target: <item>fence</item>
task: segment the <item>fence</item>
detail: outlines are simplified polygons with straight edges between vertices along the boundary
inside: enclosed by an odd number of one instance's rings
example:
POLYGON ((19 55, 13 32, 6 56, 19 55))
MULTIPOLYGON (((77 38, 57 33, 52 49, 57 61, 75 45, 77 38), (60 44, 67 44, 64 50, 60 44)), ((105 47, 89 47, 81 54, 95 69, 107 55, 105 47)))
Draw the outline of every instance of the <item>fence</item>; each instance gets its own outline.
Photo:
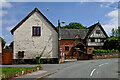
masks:
POLYGON ((2 58, 2 64, 12 64, 13 60, 13 49, 3 49, 2 53, 3 51, 2 58))

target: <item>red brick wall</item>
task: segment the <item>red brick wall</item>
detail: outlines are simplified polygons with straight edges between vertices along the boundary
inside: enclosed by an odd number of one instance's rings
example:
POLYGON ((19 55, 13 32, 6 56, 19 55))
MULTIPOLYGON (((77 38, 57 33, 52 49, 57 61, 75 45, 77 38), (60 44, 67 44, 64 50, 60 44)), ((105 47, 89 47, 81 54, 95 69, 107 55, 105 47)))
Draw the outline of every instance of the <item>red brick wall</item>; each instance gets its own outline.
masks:
MULTIPOLYGON (((95 48, 93 46, 89 46, 88 48, 87 46, 87 52, 88 54, 92 54, 92 52, 95 48), (90 51, 90 49, 91 49, 91 50, 90 51)), ((104 49, 102 48, 104 47, 100 46, 96 49, 104 49)))
POLYGON ((74 40, 60 40, 60 49, 62 49, 62 52, 67 54, 68 55, 72 55, 73 51, 72 47, 74 46, 74 40), (65 46, 69 46, 69 51, 65 51, 65 46))
POLYGON ((88 54, 92 54, 92 52, 94 49, 94 47, 89 47, 91 46, 87 47, 87 52, 88 54))

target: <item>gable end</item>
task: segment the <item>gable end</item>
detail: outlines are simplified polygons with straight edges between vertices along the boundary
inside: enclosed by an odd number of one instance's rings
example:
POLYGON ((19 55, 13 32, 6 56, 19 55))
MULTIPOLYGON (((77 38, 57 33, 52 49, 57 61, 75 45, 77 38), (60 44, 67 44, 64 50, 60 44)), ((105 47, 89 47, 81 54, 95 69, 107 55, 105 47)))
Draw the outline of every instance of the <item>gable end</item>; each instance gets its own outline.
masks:
POLYGON ((89 30, 87 35, 86 38, 88 38, 95 28, 97 26, 101 27, 100 28, 103 32, 107 39, 108 37, 108 36, 104 30, 99 22, 93 25, 88 28, 89 30))
POLYGON ((22 25, 30 16, 36 12, 37 12, 41 15, 42 15, 43 18, 51 25, 54 30, 58 33, 58 31, 56 27, 43 15, 36 7, 32 12, 31 12, 21 21, 11 30, 12 35, 16 29, 20 27, 20 25, 22 25))

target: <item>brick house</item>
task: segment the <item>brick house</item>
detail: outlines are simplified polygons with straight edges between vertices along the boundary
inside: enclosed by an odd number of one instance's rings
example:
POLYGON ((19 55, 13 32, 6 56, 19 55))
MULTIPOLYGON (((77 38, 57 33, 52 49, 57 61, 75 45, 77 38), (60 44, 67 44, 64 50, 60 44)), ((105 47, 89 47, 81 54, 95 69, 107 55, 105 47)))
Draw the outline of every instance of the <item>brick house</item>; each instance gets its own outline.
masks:
MULTIPOLYGON (((92 51, 95 49, 102 49, 104 44, 104 42, 108 36, 107 35, 106 33, 99 22, 91 26, 86 29, 60 29, 60 48, 61 52, 62 52, 69 56, 76 56, 76 51, 77 53, 78 51, 77 55, 80 57, 81 56, 85 57, 83 56, 87 56, 87 58, 85 59, 91 58, 92 54, 92 51)), ((82 59, 84 59, 83 57, 82 59)))

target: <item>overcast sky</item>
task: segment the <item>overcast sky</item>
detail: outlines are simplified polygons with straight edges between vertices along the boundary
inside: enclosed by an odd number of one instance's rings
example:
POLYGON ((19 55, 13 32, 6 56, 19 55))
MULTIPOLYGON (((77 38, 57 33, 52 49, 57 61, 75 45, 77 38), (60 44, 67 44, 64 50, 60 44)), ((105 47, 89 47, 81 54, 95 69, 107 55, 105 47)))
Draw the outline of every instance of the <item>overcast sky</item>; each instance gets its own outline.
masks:
MULTIPOLYGON (((107 33, 109 36, 111 33, 111 29, 113 28, 117 28, 118 24, 118 3, 116 2, 9 2, 5 3, 2 3, 2 6, 0 12, 0 17, 2 17, 2 36, 8 44, 12 41, 13 41, 13 37, 11 33, 10 34, 10 30, 26 16, 35 8, 38 8, 53 24, 53 25, 57 26, 57 22, 59 18, 61 21, 65 21, 65 24, 62 24, 62 26, 69 24, 71 22, 77 22, 82 24, 83 25, 88 27, 100 21, 100 22, 104 29, 107 33), (46 8, 50 8, 49 9, 47 12, 46 8)), ((0 30, 1 32, 1 27, 0 30)), ((82 0, 84 1, 86 0, 82 0)), ((103 1, 105 0, 101 0, 103 1)), ((1 22, 0 24, 1 26, 1 22)))

